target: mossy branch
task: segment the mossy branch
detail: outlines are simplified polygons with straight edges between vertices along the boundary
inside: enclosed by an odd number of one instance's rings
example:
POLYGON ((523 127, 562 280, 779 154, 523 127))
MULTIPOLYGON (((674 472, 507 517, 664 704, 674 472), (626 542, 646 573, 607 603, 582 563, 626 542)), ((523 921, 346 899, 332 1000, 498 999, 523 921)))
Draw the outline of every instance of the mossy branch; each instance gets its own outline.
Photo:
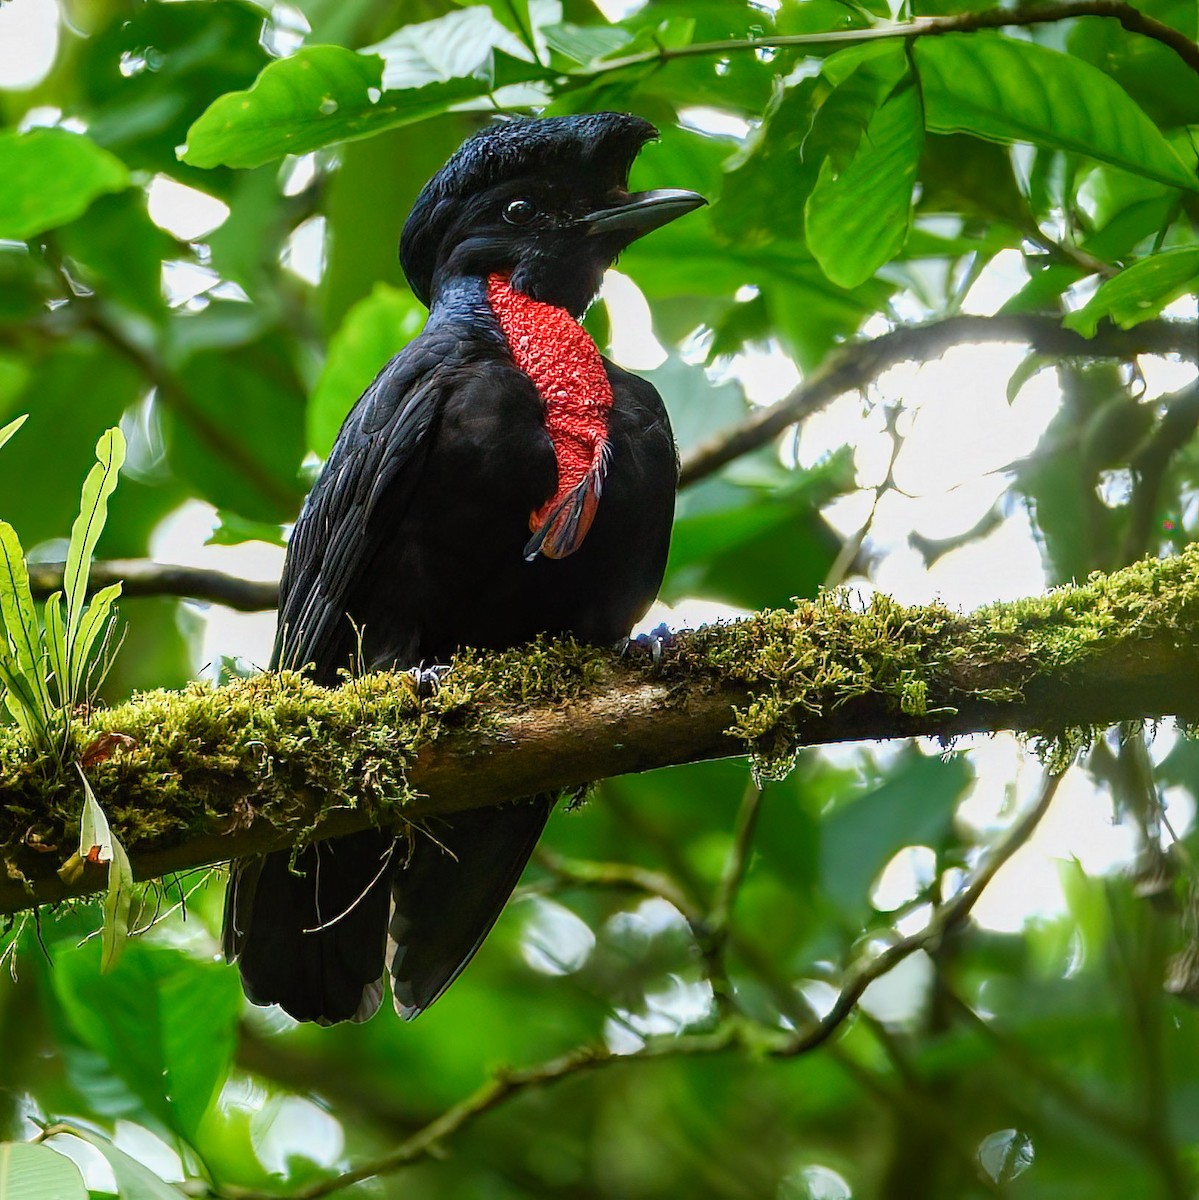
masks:
MULTIPOLYGON (((217 690, 196 684, 182 692, 154 692, 93 716, 78 732, 80 746, 93 746, 87 774, 141 880, 376 824, 425 824, 440 814, 670 764, 749 753, 768 771, 783 769, 801 746, 831 742, 1008 729, 1056 737, 1110 722, 1168 715, 1199 721, 1199 546, 1165 561, 1150 560, 1044 597, 991 606, 966 617, 941 606, 904 607, 880 595, 862 608, 837 595, 679 636, 660 665, 566 642, 545 642, 495 655, 459 657, 436 697, 420 698, 406 674, 378 673, 327 691, 294 674, 268 674, 217 690)), ((5 730, 0 738, 0 913, 97 890, 106 868, 84 864, 66 879, 59 872, 75 847, 80 799, 78 783, 5 730)))

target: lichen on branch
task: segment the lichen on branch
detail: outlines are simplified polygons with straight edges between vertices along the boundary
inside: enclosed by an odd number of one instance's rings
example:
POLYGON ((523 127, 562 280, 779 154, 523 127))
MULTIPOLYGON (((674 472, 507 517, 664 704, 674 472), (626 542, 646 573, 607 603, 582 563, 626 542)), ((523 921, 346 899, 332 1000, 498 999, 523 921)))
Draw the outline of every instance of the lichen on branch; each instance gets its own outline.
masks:
MULTIPOLYGON (((1199 716, 1199 549, 1151 561, 1039 597, 995 605, 965 616, 939 604, 908 607, 880 595, 861 605, 844 592, 679 635, 661 661, 548 639, 498 654, 459 655, 437 694, 422 698, 407 674, 391 672, 348 679, 339 689, 324 689, 294 673, 271 673, 217 688, 196 684, 180 692, 152 692, 79 722, 78 744, 113 747, 88 768, 89 780, 141 879, 374 825, 418 826, 432 816, 553 788, 577 788, 607 776, 709 758, 750 753, 767 774, 783 770, 802 746, 837 741, 1014 729, 1056 738, 1112 721, 1174 715, 1193 723, 1199 716)), ((6 729, 0 732, 0 912, 96 890, 105 880, 98 865, 67 883, 57 873, 75 841, 81 796, 76 782, 6 729)))

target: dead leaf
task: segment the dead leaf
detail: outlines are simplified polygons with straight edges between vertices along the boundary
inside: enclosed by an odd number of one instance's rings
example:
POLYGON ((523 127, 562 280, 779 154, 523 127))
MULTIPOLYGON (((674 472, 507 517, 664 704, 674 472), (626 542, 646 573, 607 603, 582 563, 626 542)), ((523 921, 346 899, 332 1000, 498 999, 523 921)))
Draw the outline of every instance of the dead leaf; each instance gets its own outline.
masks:
POLYGON ((81 756, 80 765, 84 770, 105 761, 120 749, 131 750, 138 746, 137 739, 128 734, 110 731, 99 735, 90 743, 81 756))

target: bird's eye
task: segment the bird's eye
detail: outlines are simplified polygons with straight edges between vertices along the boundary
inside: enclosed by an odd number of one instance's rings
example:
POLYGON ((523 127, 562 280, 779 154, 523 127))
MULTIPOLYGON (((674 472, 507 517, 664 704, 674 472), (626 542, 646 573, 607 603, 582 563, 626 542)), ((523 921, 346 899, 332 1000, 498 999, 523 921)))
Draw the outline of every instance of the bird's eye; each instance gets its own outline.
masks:
POLYGON ((534 203, 526 199, 515 199, 506 206, 503 213, 505 220, 514 225, 526 225, 537 215, 537 209, 534 203))

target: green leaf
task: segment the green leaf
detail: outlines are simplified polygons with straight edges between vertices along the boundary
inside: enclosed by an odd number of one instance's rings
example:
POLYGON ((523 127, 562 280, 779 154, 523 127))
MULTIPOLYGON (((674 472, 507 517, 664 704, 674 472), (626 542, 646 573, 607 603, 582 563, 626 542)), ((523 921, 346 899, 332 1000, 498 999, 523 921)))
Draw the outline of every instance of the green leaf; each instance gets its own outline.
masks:
POLYGON ((1029 353, 1015 369, 1009 378, 1006 390, 1006 398, 1009 405, 1014 404, 1020 392, 1027 383, 1042 370, 1051 365, 1051 360, 1044 355, 1036 353, 1029 353))
POLYGON ((71 1160, 46 1145, 5 1142, 0 1144, 0 1200, 88 1200, 88 1191, 78 1168, 71 1160))
POLYGON ((0 178, 5 182, 0 190, 0 238, 25 240, 69 222, 81 215, 99 195, 124 189, 130 182, 125 164, 85 136, 57 128, 37 128, 24 133, 11 130, 0 131, 0 178))
POLYGON ((120 842, 111 831, 107 818, 96 798, 89 782, 81 767, 75 764, 84 788, 84 801, 80 824, 79 857, 108 865, 107 889, 103 905, 102 951, 100 969, 106 973, 115 966, 129 936, 129 920, 134 884, 130 862, 120 842))
MULTIPOLYGON (((93 140, 117 154, 130 168, 166 173, 187 183, 193 177, 200 188, 211 187, 213 180, 179 164, 175 152, 195 117, 220 96, 249 86, 271 58, 264 47, 264 6, 240 0, 177 0, 173 3, 131 4, 121 10, 94 8, 68 0, 70 20, 82 35, 73 40, 69 64, 64 60, 54 77, 71 91, 69 112, 86 120, 93 140)), ((139 259, 141 251, 131 247, 131 258, 139 259)))
POLYGON ((46 601, 44 607, 44 623, 45 643, 50 669, 53 673, 59 706, 64 708, 67 704, 70 687, 70 657, 62 611, 62 591, 56 591, 46 601))
POLYGON ((113 850, 113 837, 106 817, 81 769, 78 768, 84 784, 84 799, 80 819, 80 831, 78 851, 80 857, 106 863, 111 861, 113 850))
POLYGON ((904 79, 872 116, 852 160, 837 173, 832 155, 826 159, 805 208, 807 240, 811 251, 830 280, 842 287, 852 288, 864 283, 902 248, 910 226, 913 189, 923 137, 919 95, 911 78, 904 79))
POLYGON ((71 1128, 69 1134, 90 1144, 103 1155, 112 1171, 117 1187, 120 1200, 180 1200, 181 1192, 175 1187, 161 1179, 142 1163, 124 1152, 107 1139, 84 1128, 71 1128))
POLYGON ((10 714, 28 740, 35 744, 45 744, 49 739, 49 707, 41 702, 36 681, 24 672, 6 647, 0 651, 0 683, 4 688, 4 703, 10 714))
POLYGON ((927 129, 938 133, 965 132, 997 142, 1028 141, 1037 145, 1082 154, 1175 187, 1199 190, 1199 181, 1133 99, 1101 71, 1069 55, 1032 43, 982 33, 920 40, 912 49, 919 69, 927 129))
MULTIPOLYGON (((117 423, 125 411, 145 396, 147 382, 134 365, 97 340, 69 336, 54 345, 53 352, 33 358, 26 388, 2 417, 28 410, 30 415, 17 440, 5 449, 0 477, 0 514, 18 530, 23 543, 31 547, 47 539, 64 537, 78 514, 80 484, 94 464, 97 432, 117 423)), ((129 547, 131 555, 145 553, 143 545, 129 547)))
POLYGON ((1067 316, 1062 323, 1088 337, 1093 336, 1100 320, 1108 316, 1123 328, 1129 328, 1143 321, 1154 318, 1172 301, 1195 290, 1199 283, 1199 246, 1189 246, 1154 254, 1134 264, 1103 284, 1083 308, 1067 316))
POLYGON ((278 524, 251 520, 233 512, 221 510, 217 512, 218 524, 206 540, 205 545, 240 545, 254 540, 285 548, 284 526, 278 524))
POLYGON ((249 90, 221 96, 192 124, 182 159, 197 167, 255 167, 289 154, 300 154, 341 141, 360 138, 447 111, 454 104, 484 95, 491 89, 489 79, 453 78, 410 88, 382 91, 384 63, 380 56, 359 54, 336 46, 316 46, 268 65, 249 90))
MULTIPOLYGON (((517 36, 524 47, 535 56, 538 52, 537 28, 539 12, 531 11, 531 7, 549 10, 546 23, 560 21, 562 16, 561 4, 552 0, 548 6, 543 2, 532 7, 529 0, 483 0, 484 4, 496 21, 517 36)), ((454 0, 465 8, 477 7, 473 0, 454 0)))
POLYGON ((342 137, 360 136, 362 115, 371 109, 370 88, 381 93, 383 62, 376 56, 366 56, 333 45, 305 48, 291 57, 268 64, 249 90, 220 96, 191 126, 182 159, 198 167, 254 167, 289 153, 300 154, 342 137))
POLYGON ((378 54, 384 61, 382 84, 388 91, 417 89, 429 84, 474 78, 490 80, 493 51, 500 50, 515 58, 529 60, 531 51, 496 18, 488 6, 474 5, 428 21, 404 25, 383 40, 365 48, 363 53, 378 54))
POLYGON ((379 372, 423 327, 425 310, 409 291, 377 283, 370 295, 352 307, 331 341, 325 365, 309 399, 307 413, 308 447, 323 459, 328 456, 341 425, 350 408, 379 372))
POLYGON ((836 86, 816 111, 802 144, 801 155, 804 163, 817 172, 826 157, 831 158, 833 168, 838 175, 848 166, 866 137, 868 126, 880 108, 896 90, 909 71, 907 59, 900 45, 883 43, 876 52, 861 61, 853 72, 836 86))
POLYGON ((133 900, 134 881, 130 861, 120 841, 113 835, 112 842, 113 856, 108 866, 108 880, 103 906, 101 973, 107 973, 114 968, 129 938, 131 905, 133 900))
POLYGON ((66 639, 70 648, 79 630, 95 546, 107 522, 108 502, 117 485, 119 472, 125 458, 126 442, 118 426, 103 433, 96 446, 96 462, 86 478, 82 490, 78 517, 73 523, 64 571, 64 588, 67 606, 66 639))
POLYGON ((227 1075, 232 1060, 241 995, 235 973, 215 962, 198 960, 178 949, 133 939, 128 945, 115 971, 100 974, 100 947, 93 942, 58 953, 51 981, 69 1020, 81 1039, 106 1058, 112 1069, 136 1092, 149 1109, 184 1137, 193 1137, 208 1106, 227 1075))
POLYGON ((10 422, 0 429, 0 447, 3 447, 20 428, 28 418, 28 414, 23 414, 10 422))
POLYGON ((44 673, 44 654, 39 625, 33 603, 24 553, 15 530, 6 522, 0 520, 0 613, 9 642, 13 647, 16 670, 29 682, 29 692, 36 700, 43 718, 47 718, 52 709, 47 690, 44 673))
POLYGON ((541 32, 550 49, 580 65, 586 66, 627 46, 633 37, 627 31, 615 26, 584 26, 569 24, 545 26, 541 32))

